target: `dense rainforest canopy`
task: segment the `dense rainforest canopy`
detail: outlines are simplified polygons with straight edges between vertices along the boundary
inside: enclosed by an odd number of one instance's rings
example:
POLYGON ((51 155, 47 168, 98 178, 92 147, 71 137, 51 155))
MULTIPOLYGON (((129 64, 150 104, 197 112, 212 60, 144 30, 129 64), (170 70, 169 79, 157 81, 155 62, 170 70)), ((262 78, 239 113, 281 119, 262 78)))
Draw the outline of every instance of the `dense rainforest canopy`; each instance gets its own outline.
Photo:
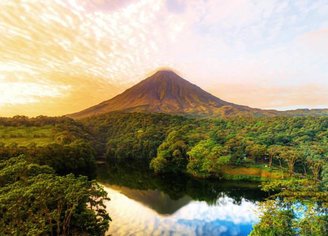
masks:
POLYGON ((94 140, 83 125, 68 118, 59 118, 39 117, 30 119, 22 116, 18 116, 11 118, 0 118, 0 222, 1 234, 8 235, 104 235, 108 228, 110 219, 103 202, 108 200, 106 192, 94 181, 87 180, 95 177, 96 172, 94 140))
POLYGON ((31 161, 38 164, 51 166, 58 174, 62 175, 72 173, 79 175, 84 175, 91 178, 95 176, 95 163, 96 151, 93 145, 94 139, 83 125, 69 118, 61 117, 44 117, 42 116, 30 119, 23 116, 16 116, 12 118, 0 118, 0 158, 4 159, 17 156, 23 154, 31 161))
POLYGON ((62 176, 56 175, 53 169, 48 166, 31 163, 26 160, 24 156, 19 156, 0 162, 0 224, 1 234, 6 235, 81 235, 87 233, 90 235, 103 235, 107 229, 110 219, 104 208, 104 201, 107 200, 107 194, 95 181, 90 181, 85 177, 76 177, 72 174, 62 176))
POLYGON ((283 117, 261 118, 244 118, 240 117, 225 119, 195 119, 161 114, 127 113, 111 113, 106 115, 90 118, 83 121, 90 132, 101 140, 106 158, 137 158, 149 160, 151 169, 157 173, 186 173, 198 177, 224 177, 226 167, 256 167, 269 172, 276 172, 276 177, 283 177, 295 175, 308 176, 315 179, 319 179, 323 169, 327 168, 328 146, 328 117, 283 117))
POLYGON ((0 118, 0 157, 5 158, 24 154, 36 163, 49 165, 59 174, 66 174, 70 173, 81 174, 91 177, 95 177, 95 159, 110 158, 124 159, 129 158, 150 160, 150 168, 156 173, 185 173, 198 177, 225 177, 228 168, 243 167, 260 168, 267 177, 283 177, 295 175, 310 176, 315 179, 320 179, 320 175, 325 172, 328 154, 328 117, 282 117, 260 118, 244 118, 240 117, 225 119, 197 119, 161 114, 129 113, 110 113, 105 115, 89 118, 79 122, 63 117, 56 118, 40 117, 29 119, 25 117, 0 118))

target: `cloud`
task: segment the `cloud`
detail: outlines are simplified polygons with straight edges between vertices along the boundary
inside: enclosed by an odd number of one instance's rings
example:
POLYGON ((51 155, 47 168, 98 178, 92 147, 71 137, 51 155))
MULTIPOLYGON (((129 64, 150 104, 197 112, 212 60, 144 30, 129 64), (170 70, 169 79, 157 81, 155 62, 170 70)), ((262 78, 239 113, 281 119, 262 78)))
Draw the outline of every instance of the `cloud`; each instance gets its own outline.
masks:
POLYGON ((173 12, 174 13, 183 13, 185 11, 186 7, 186 2, 182 0, 166 0, 166 5, 169 11, 173 12))
POLYGON ((83 0, 86 8, 87 9, 91 11, 103 11, 105 12, 118 10, 127 6, 132 3, 133 3, 133 0, 83 0))
POLYGON ((233 199, 223 196, 217 200, 217 204, 210 206, 204 201, 193 201, 179 210, 175 213, 171 215, 160 215, 140 203, 129 198, 114 189, 110 187, 105 187, 106 192, 108 193, 111 199, 107 206, 108 211, 114 220, 109 229, 109 233, 115 235, 125 235, 129 234, 138 235, 164 235, 168 234, 181 235, 235 235, 246 234, 251 231, 251 226, 259 220, 255 213, 259 206, 244 199, 243 198, 240 205, 234 204, 233 199))
POLYGON ((55 97, 62 96, 65 92, 65 91, 69 89, 69 86, 62 86, 47 84, 42 84, 22 82, 1 82, 0 87, 0 107, 6 105, 24 104, 29 103, 35 103, 41 97, 55 97))
MULTIPOLYGON (((313 52, 317 55, 321 55, 326 56, 328 52, 328 26, 327 28, 323 28, 318 30, 307 32, 299 36, 297 40, 299 44, 313 52)), ((328 60, 327 56, 325 58, 328 60)))
MULTIPOLYGON (((67 86, 67 89, 52 94, 51 98, 76 97, 90 96, 90 92, 86 85, 84 92, 77 88, 84 84, 92 84, 101 86, 91 92, 93 97, 98 96, 98 99, 90 99, 95 103, 99 102, 104 96, 95 92, 111 87, 114 82, 117 86, 139 79, 150 68, 157 67, 156 58, 153 53, 159 53, 155 40, 150 43, 145 27, 149 28, 158 8, 158 4, 150 4, 150 1, 141 1, 134 4, 127 4, 122 11, 116 11, 111 14, 95 11, 88 11, 83 4, 79 5, 79 1, 25 1, 18 2, 12 1, 5 1, 0 3, 2 10, 0 14, 0 31, 2 35, 0 42, 0 70, 3 81, 17 84, 12 86, 2 83, 2 88, 6 90, 6 100, 3 94, 1 104, 8 103, 11 93, 10 104, 21 104, 24 100, 28 103, 35 103, 33 109, 37 107, 38 103, 44 103, 44 113, 49 114, 50 104, 46 103, 49 93, 42 92, 45 87, 38 84, 46 84, 50 87, 58 87, 67 86), (39 95, 27 92, 23 95, 18 92, 28 83, 33 84, 29 89, 39 95), (156 59, 149 62, 152 57, 156 59), (134 19, 131 25, 130 19, 134 19)), ((107 99, 120 89, 113 89, 107 92, 107 99)), ((12 114, 12 112, 2 110, 1 115, 12 114)), ((71 109, 61 109, 63 113, 65 110, 76 111, 72 105, 71 109)), ((80 103, 79 110, 88 105, 80 103)), ((153 34, 160 34, 156 30, 153 34)), ((68 100, 66 106, 71 105, 68 100)), ((16 107, 10 109, 17 111, 16 107)), ((52 113, 57 114, 58 110, 52 113)))
POLYGON ((252 104, 253 107, 268 109, 280 109, 284 110, 287 109, 306 108, 310 107, 315 108, 326 108, 328 103, 328 87, 316 85, 315 83, 303 85, 295 85, 283 86, 275 85, 275 86, 264 84, 250 84, 246 87, 244 83, 220 83, 208 88, 208 91, 214 94, 219 94, 222 99, 236 103, 247 105, 252 104))
MULTIPOLYGON (((186 78, 203 87, 210 87, 216 84, 225 82, 250 84, 258 89, 265 83, 272 86, 306 85, 315 80, 317 86, 327 88, 327 63, 326 30, 328 26, 328 5, 326 1, 309 1, 283 2, 274 0, 264 1, 241 0, 225 1, 209 0, 205 1, 187 0, 126 0, 122 1, 114 0, 46 0, 23 1, 1 1, 0 24, 0 72, 2 80, 8 83, 31 83, 57 87, 61 92, 56 93, 57 98, 64 100, 62 110, 72 112, 94 104, 87 103, 72 107, 68 98, 77 98, 95 103, 101 102, 105 95, 97 92, 113 88, 108 94, 107 98, 144 78, 150 72, 159 67, 167 66, 176 69, 186 78), (90 92, 83 84, 88 85, 93 83, 94 91, 90 92), (62 86, 67 86, 66 90, 61 90, 62 86)), ((46 94, 36 96, 25 94, 26 101, 35 101, 30 105, 44 104, 44 113, 51 114, 50 108, 46 94)), ((17 94, 15 86, 8 88, 7 93, 17 94)), ((306 99, 300 97, 299 104, 307 104, 306 99)), ((60 110, 53 110, 53 114, 60 114, 60 110)), ((320 103, 327 104, 322 97, 320 103)), ((314 90, 315 96, 322 96, 314 90)), ((3 111, 1 115, 12 112, 3 111)), ((17 111, 17 107, 10 109, 17 111)))

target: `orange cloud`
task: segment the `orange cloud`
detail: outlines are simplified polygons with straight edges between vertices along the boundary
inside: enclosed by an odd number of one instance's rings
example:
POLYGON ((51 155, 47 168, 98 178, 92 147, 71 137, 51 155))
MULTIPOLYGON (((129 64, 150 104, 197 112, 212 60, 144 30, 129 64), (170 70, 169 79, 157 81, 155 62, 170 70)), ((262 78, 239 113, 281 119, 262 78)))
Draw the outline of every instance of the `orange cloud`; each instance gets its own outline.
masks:
POLYGON ((248 84, 247 86, 244 84, 219 84, 208 89, 207 90, 225 100, 239 104, 246 105, 258 108, 269 109, 279 109, 302 108, 306 108, 310 107, 317 108, 323 108, 328 102, 328 88, 313 84, 302 85, 282 86, 248 84))
POLYGON ((187 79, 205 88, 211 88, 213 93, 225 99, 255 107, 277 107, 293 105, 303 105, 312 106, 328 104, 324 90, 327 86, 327 33, 324 21, 320 27, 316 26, 309 30, 292 23, 309 15, 325 17, 325 9, 317 2, 309 1, 302 7, 297 2, 293 8, 300 8, 294 15, 290 15, 288 3, 280 4, 265 1, 255 4, 251 1, 223 1, 210 0, 206 1, 160 0, 66 0, 13 0, 0 2, 0 116, 19 114, 36 115, 40 114, 59 115, 74 112, 110 98, 129 86, 139 81, 156 68, 168 66, 177 70, 187 79), (275 44, 281 35, 287 35, 292 31, 300 37, 275 44), (311 98, 305 94, 311 91, 305 88, 312 81, 314 85, 311 98), (247 88, 239 92, 238 87, 226 85, 227 81, 232 84, 241 84, 247 88), (222 84, 226 88, 216 90, 212 89, 215 84, 222 84), (265 45, 264 49, 256 46, 265 45))

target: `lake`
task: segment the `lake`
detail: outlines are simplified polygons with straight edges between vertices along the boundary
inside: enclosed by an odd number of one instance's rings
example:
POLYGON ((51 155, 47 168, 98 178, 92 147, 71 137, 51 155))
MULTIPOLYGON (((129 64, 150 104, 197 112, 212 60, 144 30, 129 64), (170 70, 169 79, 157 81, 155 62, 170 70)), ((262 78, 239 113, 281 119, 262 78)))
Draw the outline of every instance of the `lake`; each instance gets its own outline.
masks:
POLYGON ((253 225, 258 221, 257 211, 259 202, 265 200, 266 194, 260 190, 257 183, 245 183, 233 181, 205 180, 199 180, 180 175, 176 176, 155 176, 148 169, 148 164, 142 161, 112 161, 108 164, 99 167, 98 181, 104 186, 111 200, 107 205, 107 209, 112 219, 108 235, 223 235, 249 235, 253 225))

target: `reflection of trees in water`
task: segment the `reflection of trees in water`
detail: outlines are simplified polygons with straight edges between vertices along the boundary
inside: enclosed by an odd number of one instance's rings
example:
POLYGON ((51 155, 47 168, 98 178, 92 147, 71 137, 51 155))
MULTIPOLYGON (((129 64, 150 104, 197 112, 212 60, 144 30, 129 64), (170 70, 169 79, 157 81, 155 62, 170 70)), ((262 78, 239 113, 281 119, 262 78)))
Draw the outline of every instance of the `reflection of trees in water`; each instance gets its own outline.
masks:
POLYGON ((149 163, 138 160, 111 160, 108 164, 100 166, 98 169, 98 178, 101 182, 130 188, 138 190, 158 190, 164 192, 173 200, 177 200, 187 196, 191 197, 194 200, 205 201, 210 205, 215 205, 220 203, 217 200, 221 197, 228 197, 233 199, 234 203, 240 205, 243 198, 252 202, 262 201, 267 195, 258 188, 259 183, 243 183, 235 181, 229 181, 195 179, 184 175, 156 176, 149 169, 149 163))

